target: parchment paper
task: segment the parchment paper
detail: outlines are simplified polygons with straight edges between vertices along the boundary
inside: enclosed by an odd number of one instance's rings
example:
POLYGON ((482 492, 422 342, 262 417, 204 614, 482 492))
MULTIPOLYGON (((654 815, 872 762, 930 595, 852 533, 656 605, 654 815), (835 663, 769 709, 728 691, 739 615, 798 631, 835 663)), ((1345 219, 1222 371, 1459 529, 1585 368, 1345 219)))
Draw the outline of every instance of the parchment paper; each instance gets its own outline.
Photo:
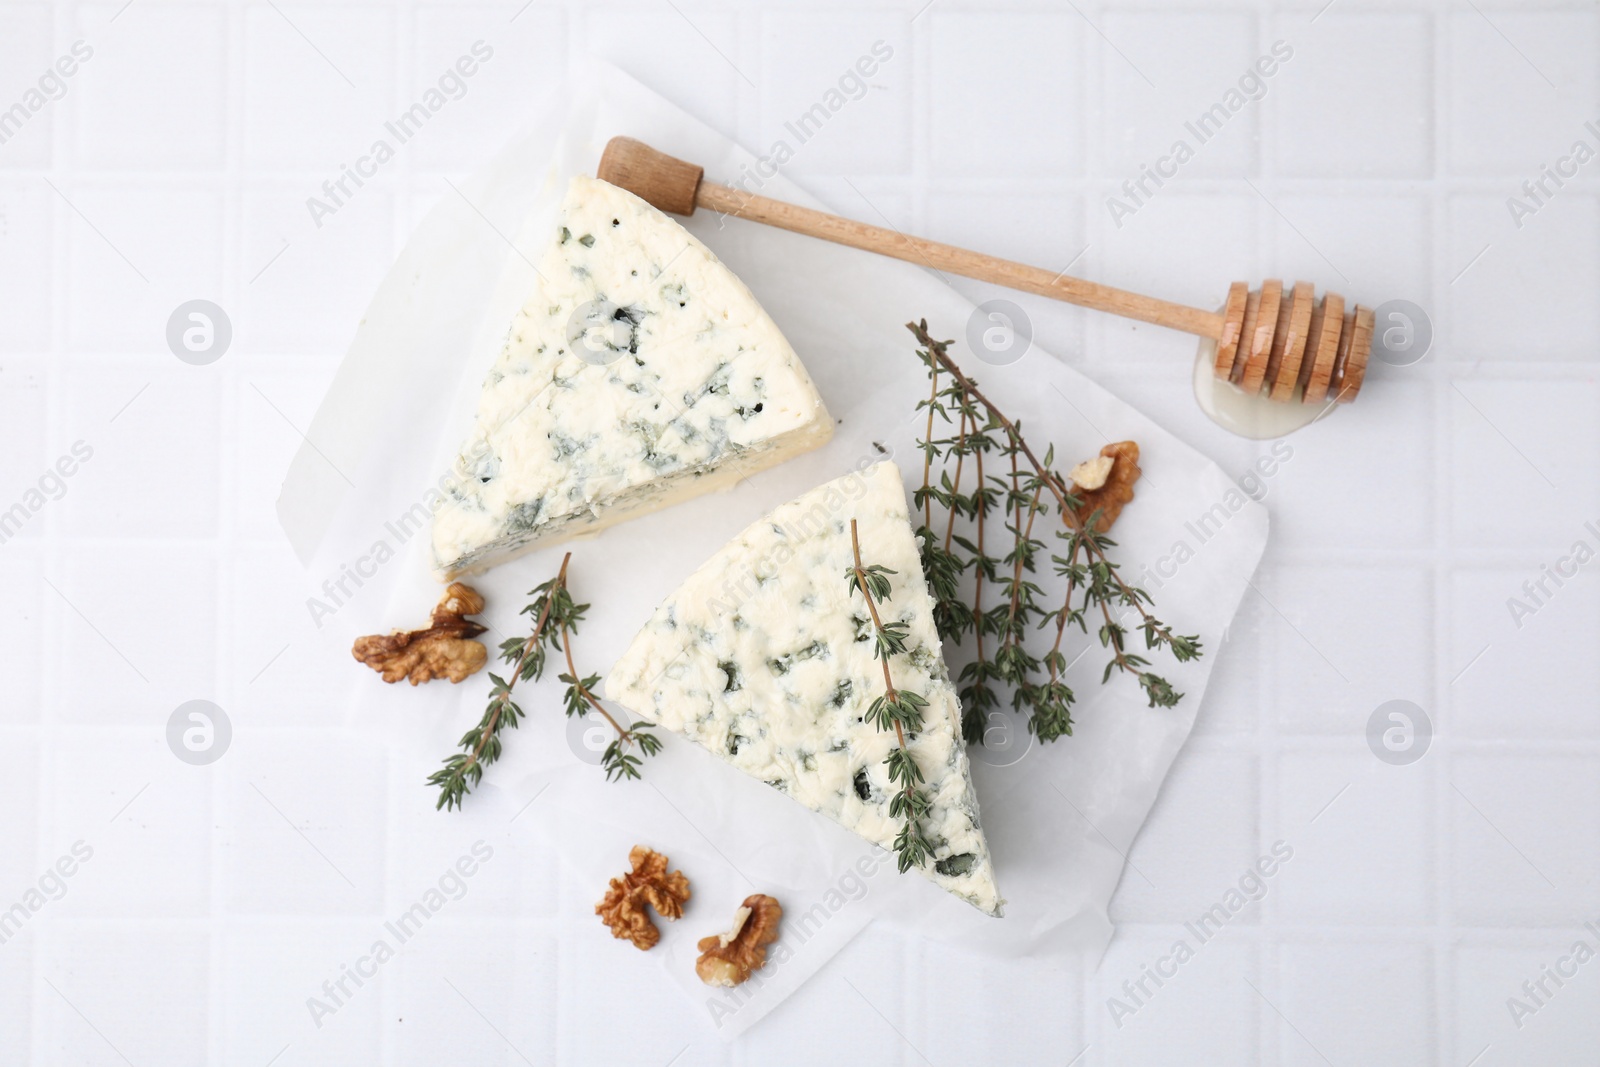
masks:
MULTIPOLYGON (((1208 655, 1182 667, 1157 656, 1157 668, 1187 695, 1177 709, 1149 709, 1131 679, 1098 684, 1104 659, 1093 637, 1070 640, 1068 681, 1079 694, 1076 736, 1038 747, 1007 711, 991 718, 990 747, 975 751, 975 778, 1007 917, 991 920, 915 875, 897 876, 891 857, 672 734, 639 783, 606 784, 597 764, 604 733, 587 720, 563 720, 556 679, 519 688, 528 718, 470 803, 506 803, 530 847, 552 847, 600 893, 636 841, 664 850, 693 880, 691 907, 640 965, 662 968, 724 1037, 746 1031, 879 915, 920 935, 996 956, 1101 954, 1112 933, 1106 910, 1130 845, 1199 709, 1221 639, 1266 544, 1267 514, 1204 457, 1038 347, 1005 368, 979 363, 960 343, 955 352, 995 401, 1026 424, 1031 440, 1053 440, 1065 467, 1113 440, 1137 439, 1146 475, 1116 531, 1124 573, 1147 584, 1165 621, 1204 640, 1208 655), (740 900, 755 890, 779 897, 787 910, 783 936, 763 977, 729 994, 707 989, 693 974, 696 939, 725 928, 740 900)), ((544 112, 484 171, 452 191, 418 229, 376 296, 290 471, 279 503, 280 521, 307 568, 313 593, 347 567, 362 572, 362 585, 320 620, 331 642, 424 620, 440 589, 429 577, 427 531, 403 520, 447 468, 468 429, 480 382, 516 309, 527 297, 568 176, 593 172, 606 139, 627 134, 706 166, 708 178, 728 180, 755 157, 616 71, 603 67, 561 107, 544 112)), ((702 212, 685 224, 748 284, 804 359, 840 426, 830 446, 716 494, 514 562, 478 578, 494 643, 525 630, 526 591, 552 574, 570 547, 574 595, 596 605, 575 644, 580 670, 603 674, 660 600, 727 539, 775 506, 844 471, 890 455, 920 482, 915 403, 928 386, 904 322, 925 317, 936 337, 963 338, 973 307, 937 275, 918 267, 702 212)), ((422 781, 481 713, 489 680, 481 675, 460 686, 386 687, 352 669, 350 713, 422 781)), ((779 174, 758 191, 784 200, 823 207, 779 174)), ((597 950, 636 953, 596 921, 597 950)), ((1042 602, 1053 606, 1060 586, 1046 574, 1042 602)))

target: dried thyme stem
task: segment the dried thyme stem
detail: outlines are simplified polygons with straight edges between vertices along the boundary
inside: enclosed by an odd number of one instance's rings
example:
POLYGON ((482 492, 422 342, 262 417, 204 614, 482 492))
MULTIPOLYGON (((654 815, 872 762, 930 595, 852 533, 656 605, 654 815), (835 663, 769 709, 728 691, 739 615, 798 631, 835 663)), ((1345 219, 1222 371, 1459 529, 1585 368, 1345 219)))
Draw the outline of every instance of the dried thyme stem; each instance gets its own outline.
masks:
POLYGON ((514 660, 514 669, 507 680, 490 673, 493 686, 485 712, 477 725, 463 736, 457 746, 465 750, 448 756, 441 768, 428 777, 427 783, 441 789, 435 808, 451 809, 460 807, 466 795, 481 781, 484 767, 498 759, 501 749, 501 735, 504 729, 517 727, 524 713, 511 697, 516 681, 525 676, 537 676, 542 669, 543 656, 542 645, 552 637, 548 629, 558 597, 557 591, 563 588, 570 557, 570 552, 564 557, 558 577, 538 587, 543 600, 532 635, 520 643, 514 639, 501 646, 508 663, 514 660), (505 654, 513 646, 516 650, 515 655, 505 654))
POLYGON ((987 511, 987 500, 983 493, 984 485, 983 454, 981 449, 975 453, 976 476, 978 485, 975 503, 977 563, 975 581, 973 616, 976 639, 977 658, 981 664, 984 660, 982 596, 985 554, 985 522, 987 511))
POLYGON ((1017 556, 1014 565, 1012 588, 1008 618, 1008 634, 1015 635, 1015 622, 1021 601, 1022 585, 1022 577, 1025 557, 1023 548, 1030 542, 1042 488, 1036 486, 1029 508, 1026 526, 1021 525, 1019 508, 1019 530, 1017 556))
POLYGON ((599 713, 618 735, 603 752, 602 763, 608 780, 640 779, 640 759, 627 751, 630 745, 635 746, 648 758, 660 751, 660 740, 643 727, 623 728, 593 694, 592 687, 600 683, 598 674, 583 678, 576 669, 571 644, 571 636, 564 617, 560 631, 560 641, 568 671, 559 678, 568 684, 565 700, 566 715, 583 717, 590 708, 599 713))
MULTIPOLYGON (((514 686, 530 654, 538 647, 548 621, 553 597, 547 597, 539 614, 532 635, 525 644, 510 675, 510 681, 506 688, 508 693, 514 686)), ((472 753, 469 764, 477 764, 482 752, 490 737, 497 732, 502 710, 502 706, 496 706, 491 714, 488 729, 472 753)), ((567 571, 571 560, 571 552, 566 552, 556 578, 556 587, 565 588, 567 571)))
MULTIPOLYGON (((952 483, 952 501, 959 495, 963 472, 969 415, 963 407, 960 418, 958 438, 956 446, 957 463, 952 483)), ((947 527, 944 540, 944 551, 949 552, 954 530, 957 508, 952 504, 948 514, 947 527)))
POLYGON ((925 324, 907 324, 912 333, 951 374, 962 389, 983 405, 994 419, 1003 427, 1056 497, 1064 517, 1073 518, 1062 490, 1051 473, 1038 459, 1026 442, 1018 433, 1014 424, 965 375, 948 355, 943 343, 933 340, 927 332, 925 324))
MULTIPOLYGON (((553 598, 547 598, 538 616, 532 636, 517 661, 513 671, 513 676, 520 674, 521 668, 532 650, 536 648, 549 618, 553 598)), ((566 552, 555 580, 556 587, 566 589, 566 577, 572 556, 571 552, 566 552)))
MULTIPOLYGON (((865 570, 862 564, 856 519, 851 519, 852 550, 855 562, 854 573, 856 583, 866 601, 875 631, 881 634, 884 629, 874 601, 867 588, 865 570)), ((897 702, 898 693, 892 679, 887 657, 879 657, 887 695, 890 703, 897 702)), ((897 720, 894 724, 899 744, 904 748, 905 740, 902 724, 897 720)))
POLYGON ((1062 607, 1058 617, 1058 625, 1057 634, 1052 647, 1053 656, 1047 657, 1051 662, 1051 679, 1056 680, 1055 656, 1060 655, 1060 648, 1069 616, 1076 580, 1074 568, 1077 562, 1080 547, 1074 543, 1069 556, 1066 571, 1067 585, 1062 607))
POLYGON ((924 527, 931 532, 933 523, 931 505, 931 478, 934 432, 934 418, 938 397, 938 374, 936 363, 930 371, 931 388, 928 409, 926 432, 927 446, 924 450, 923 493, 924 497, 923 502, 925 516, 924 527))
MULTIPOLYGON (((574 687, 581 698, 604 718, 622 738, 630 738, 630 731, 623 728, 581 681, 574 683, 574 687)), ((579 678, 573 659, 569 634, 565 626, 561 629, 563 649, 569 673, 575 679, 579 678)))
POLYGON ((879 659, 885 683, 885 695, 874 700, 865 717, 883 731, 892 724, 898 745, 884 760, 891 783, 901 787, 891 800, 890 816, 905 819, 894 843, 900 872, 925 864, 935 847, 921 827, 921 821, 931 808, 931 802, 921 787, 924 776, 907 746, 906 733, 921 728, 927 699, 917 694, 895 688, 889 665, 890 655, 905 654, 909 628, 905 623, 884 623, 877 610, 875 600, 887 600, 892 592, 888 576, 895 572, 879 565, 865 566, 862 561, 857 521, 851 518, 853 566, 846 571, 846 580, 865 597, 875 632, 874 655, 879 659))

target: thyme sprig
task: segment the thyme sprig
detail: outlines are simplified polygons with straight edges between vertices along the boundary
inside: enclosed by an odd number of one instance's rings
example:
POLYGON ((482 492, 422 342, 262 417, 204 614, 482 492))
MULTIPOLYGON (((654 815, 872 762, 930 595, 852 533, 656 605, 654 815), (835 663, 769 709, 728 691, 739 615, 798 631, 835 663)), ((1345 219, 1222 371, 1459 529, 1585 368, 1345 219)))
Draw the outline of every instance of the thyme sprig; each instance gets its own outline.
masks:
POLYGON ((894 730, 898 744, 884 760, 891 783, 901 787, 891 799, 890 816, 904 821, 894 843, 900 873, 925 864, 934 847, 921 825, 932 804, 923 786, 924 776, 907 746, 906 735, 921 730, 928 701, 921 695, 895 687, 889 664, 890 657, 907 653, 908 624, 899 621, 883 622, 876 605, 891 598, 890 576, 896 572, 880 565, 863 566, 856 520, 850 520, 854 564, 845 571, 846 584, 865 598, 874 629, 874 654, 882 668, 885 692, 872 702, 865 717, 881 731, 894 730))
POLYGON ((977 652, 976 659, 965 665, 958 676, 959 692, 963 707, 963 738, 969 743, 982 743, 983 729, 992 709, 999 706, 999 698, 993 685, 1000 680, 998 668, 985 652, 985 636, 995 636, 995 617, 983 609, 984 581, 998 585, 1000 560, 987 554, 985 534, 988 514, 997 507, 997 493, 985 480, 984 455, 994 445, 986 429, 970 433, 967 439, 973 450, 977 486, 969 497, 968 513, 975 526, 976 542, 960 536, 954 538, 957 544, 970 553, 968 562, 975 574, 973 599, 969 615, 977 652))
POLYGON ((917 405, 927 409, 923 487, 913 496, 923 513, 919 535, 923 565, 935 602, 935 617, 941 638, 959 645, 967 633, 973 634, 976 657, 960 671, 964 738, 981 744, 984 724, 999 702, 996 687, 1009 687, 1014 711, 1028 710, 1028 728, 1044 742, 1071 734, 1074 693, 1062 680, 1070 663, 1062 647, 1069 627, 1087 634, 1090 614, 1100 617, 1095 633, 1110 656, 1101 681, 1120 671, 1134 677, 1152 706, 1174 706, 1183 696, 1150 668, 1150 659, 1127 648, 1128 629, 1121 620, 1130 612, 1137 614, 1147 650, 1164 648, 1180 663, 1201 655, 1199 637, 1179 635, 1152 614, 1149 593, 1124 581, 1109 554, 1116 542, 1096 531, 1100 512, 1079 520, 1082 504, 1068 480, 1055 470, 1053 445, 1040 458, 1024 437, 1021 424, 1007 417, 949 355, 949 342, 935 341, 924 322, 908 323, 930 378, 930 397, 917 405), (1057 574, 1068 579, 1062 606, 1048 612, 1036 602, 1042 591, 1033 577, 1048 545, 1035 535, 1037 517, 1053 513, 1063 527, 1055 531, 1063 554, 1049 554, 1057 574), (991 514, 1001 516, 1011 544, 1002 557, 990 556, 986 541, 986 521, 991 514), (1054 623, 1056 633, 1051 649, 1041 658, 1029 649, 1025 637, 1054 623), (963 496, 961 480, 968 455, 973 457, 977 486, 963 496), (984 454, 995 453, 1009 468, 1001 475, 985 474, 984 454), (973 570, 971 606, 961 599, 962 576, 973 570), (984 608, 985 584, 998 588, 1001 603, 984 608), (934 504, 945 509, 946 534, 941 544, 934 504), (972 524, 972 538, 953 533, 958 517, 972 524), (936 415, 950 429, 936 437, 936 415), (953 479, 944 463, 954 457, 953 479), (967 553, 965 559, 951 549, 952 544, 967 553))
MULTIPOLYGON (((564 699, 566 715, 584 717, 590 709, 599 713, 612 727, 617 735, 603 752, 602 763, 608 780, 640 779, 640 758, 627 750, 634 745, 645 758, 660 752, 661 741, 643 726, 622 727, 593 694, 593 688, 601 682, 598 674, 581 677, 574 663, 568 626, 564 620, 561 630, 561 642, 567 665, 567 673, 561 674, 558 679, 567 685, 564 699)), ((571 629, 576 630, 574 619, 571 629)))
POLYGON ((574 683, 577 676, 570 650, 570 640, 591 605, 575 603, 566 583, 572 553, 565 554, 557 575, 531 590, 532 601, 519 612, 535 618, 529 637, 508 639, 500 645, 501 660, 513 666, 505 678, 490 672, 492 687, 483 717, 459 741, 461 752, 450 755, 426 781, 440 790, 435 809, 460 808, 466 795, 482 781, 484 767, 498 760, 503 750, 502 731, 517 728, 525 713, 511 695, 518 682, 542 679, 551 649, 564 653, 570 673, 559 677, 568 684, 567 714, 585 714, 592 703, 620 734, 602 756, 608 777, 638 777, 638 759, 625 751, 632 742, 647 756, 659 751, 660 741, 643 728, 623 729, 592 696, 591 688, 600 682, 597 674, 574 683))

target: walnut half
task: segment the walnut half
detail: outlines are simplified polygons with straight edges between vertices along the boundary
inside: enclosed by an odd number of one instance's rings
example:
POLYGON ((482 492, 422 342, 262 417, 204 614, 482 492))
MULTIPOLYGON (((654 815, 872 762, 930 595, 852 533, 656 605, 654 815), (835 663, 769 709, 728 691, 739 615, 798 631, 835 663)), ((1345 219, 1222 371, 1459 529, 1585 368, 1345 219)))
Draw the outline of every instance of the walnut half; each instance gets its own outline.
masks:
POLYGON ((781 905, 772 897, 762 894, 755 894, 746 898, 736 913, 732 928, 725 933, 702 938, 698 943, 701 954, 696 964, 696 973, 706 985, 729 987, 741 984, 766 963, 766 945, 778 939, 778 928, 783 912, 781 905))
POLYGON ((485 632, 487 628, 464 617, 483 611, 484 600, 474 589, 462 583, 452 583, 434 609, 430 627, 421 630, 360 637, 354 643, 352 653, 355 659, 371 667, 391 684, 407 677, 413 686, 441 676, 457 684, 483 667, 487 661, 487 651, 481 643, 471 639, 485 632))
POLYGON ((1071 492, 1082 504, 1074 513, 1080 522, 1086 521, 1098 508, 1102 515, 1096 525, 1096 532, 1105 533, 1117 519, 1123 507, 1134 499, 1133 485, 1143 473, 1139 465, 1140 449, 1135 441, 1121 441, 1104 446, 1097 457, 1075 467, 1069 476, 1072 482, 1071 492))
POLYGON ((690 898, 689 881, 681 871, 667 872, 669 858, 642 845, 635 845, 628 854, 632 870, 628 873, 610 880, 607 892, 594 909, 616 938, 629 940, 640 950, 650 950, 659 940, 661 934, 647 914, 646 907, 653 907, 660 916, 670 921, 681 918, 684 903, 690 898))

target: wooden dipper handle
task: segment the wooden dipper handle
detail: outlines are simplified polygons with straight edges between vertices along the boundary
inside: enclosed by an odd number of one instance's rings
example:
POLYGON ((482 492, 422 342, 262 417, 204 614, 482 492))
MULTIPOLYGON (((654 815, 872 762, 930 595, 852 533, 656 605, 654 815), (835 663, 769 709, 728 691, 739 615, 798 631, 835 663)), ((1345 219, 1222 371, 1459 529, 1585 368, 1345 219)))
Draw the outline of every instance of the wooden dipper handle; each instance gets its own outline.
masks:
POLYGON ((1203 336, 1220 338, 1224 319, 1219 314, 1110 287, 767 198, 703 179, 703 168, 669 156, 631 138, 617 137, 608 142, 596 176, 631 192, 665 212, 690 216, 697 207, 765 224, 914 263, 1203 336))
MULTIPOLYGON (((1225 308, 1219 313, 1155 298, 875 226, 761 196, 705 180, 703 168, 670 156, 632 138, 612 137, 596 171, 599 178, 631 192, 664 212, 687 216, 702 208, 925 266, 1208 338, 1218 342, 1217 375, 1265 391, 1273 400, 1288 400, 1302 366, 1312 357, 1280 358, 1286 348, 1298 354, 1306 349, 1305 332, 1276 345, 1279 298, 1271 300, 1271 322, 1242 322, 1246 306, 1243 283, 1236 283, 1225 308), (1245 326, 1252 330, 1237 375, 1233 370, 1245 326), (1266 374, 1272 355, 1271 370, 1287 379, 1288 387, 1266 374), (1247 364, 1253 371, 1247 380, 1242 373, 1247 364)), ((1283 315, 1286 328, 1306 330, 1304 319, 1310 315, 1311 290, 1307 284, 1283 315)), ((1358 372, 1343 375, 1359 388, 1366 352, 1360 352, 1358 372)), ((1353 399, 1355 389, 1337 390, 1336 367, 1329 372, 1339 399, 1353 399)))

